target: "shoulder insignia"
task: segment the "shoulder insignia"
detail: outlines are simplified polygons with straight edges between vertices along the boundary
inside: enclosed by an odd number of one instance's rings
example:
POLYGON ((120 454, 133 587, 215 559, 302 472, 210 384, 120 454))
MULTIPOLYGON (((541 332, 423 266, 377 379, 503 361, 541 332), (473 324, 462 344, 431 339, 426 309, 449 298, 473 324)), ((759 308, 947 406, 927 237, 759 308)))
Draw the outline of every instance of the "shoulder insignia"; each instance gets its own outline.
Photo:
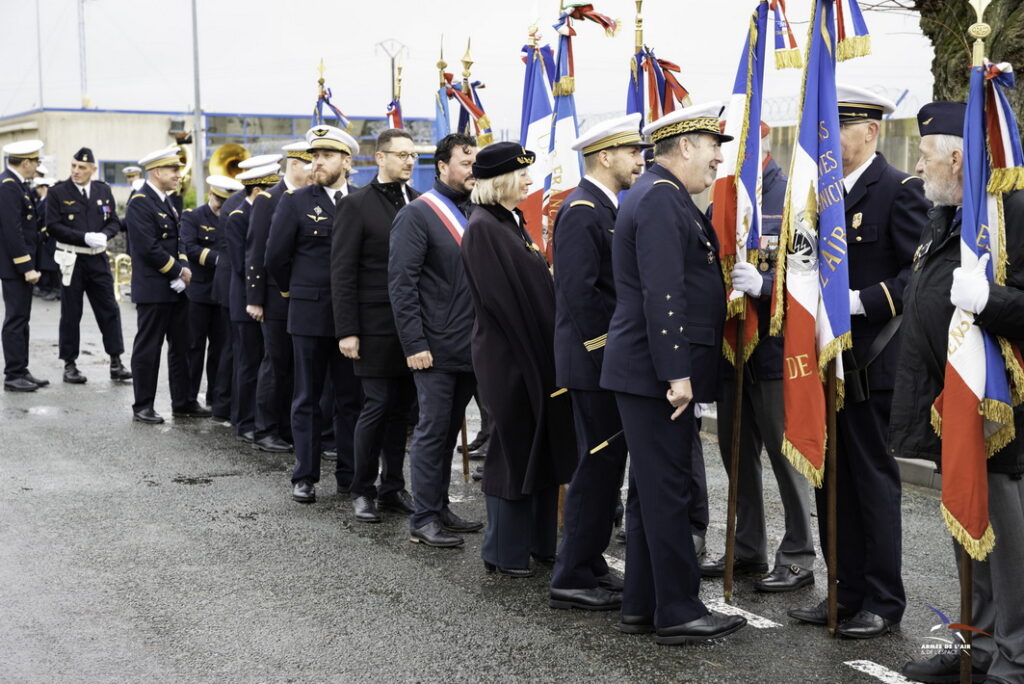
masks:
POLYGON ((653 185, 666 184, 670 185, 677 190, 679 190, 679 186, 675 183, 669 180, 665 179, 661 179, 654 182, 653 185))
POLYGON ((591 208, 595 208, 595 204, 593 202, 585 200, 576 200, 570 204, 570 207, 581 206, 586 206, 591 208))
POLYGON ((133 195, 128 199, 133 199, 146 197, 147 196, 143 193, 137 193, 133 195))
POLYGON ((289 189, 285 191, 285 194, 292 195, 294 191, 289 189))
POLYGON ((7 178, 2 181, 4 183, 11 182, 15 182, 15 179, 11 178, 7 178))
POLYGON ((63 204, 68 205, 73 205, 77 203, 77 200, 62 200, 63 204))
POLYGON ((186 208, 182 213, 183 215, 189 213, 193 211, 193 209, 191 208, 186 208))
POLYGON ((243 214, 244 212, 240 209, 236 209, 229 214, 229 216, 232 216, 238 214, 243 214))
POLYGON ((264 197, 268 198, 272 198, 272 196, 269 192, 265 191, 260 191, 258 195, 264 197))
POLYGON ((901 184, 904 184, 909 181, 915 179, 924 181, 918 176, 914 175, 910 175, 901 181, 901 184))

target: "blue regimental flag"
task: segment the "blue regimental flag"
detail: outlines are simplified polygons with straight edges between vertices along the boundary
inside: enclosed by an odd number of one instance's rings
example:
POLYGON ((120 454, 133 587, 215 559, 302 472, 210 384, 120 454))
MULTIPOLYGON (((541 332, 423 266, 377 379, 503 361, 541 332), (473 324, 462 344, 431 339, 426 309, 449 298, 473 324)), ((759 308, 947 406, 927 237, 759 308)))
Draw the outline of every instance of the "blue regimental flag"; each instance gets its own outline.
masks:
POLYGON ((545 153, 549 148, 553 107, 552 87, 555 69, 553 53, 549 45, 539 46, 539 33, 532 31, 530 44, 523 47, 523 59, 525 67, 519 143, 525 149, 532 150, 540 154, 537 162, 529 167, 532 183, 531 192, 519 206, 524 215, 528 231, 537 245, 544 245, 543 201, 546 181, 549 175, 548 157, 545 153))

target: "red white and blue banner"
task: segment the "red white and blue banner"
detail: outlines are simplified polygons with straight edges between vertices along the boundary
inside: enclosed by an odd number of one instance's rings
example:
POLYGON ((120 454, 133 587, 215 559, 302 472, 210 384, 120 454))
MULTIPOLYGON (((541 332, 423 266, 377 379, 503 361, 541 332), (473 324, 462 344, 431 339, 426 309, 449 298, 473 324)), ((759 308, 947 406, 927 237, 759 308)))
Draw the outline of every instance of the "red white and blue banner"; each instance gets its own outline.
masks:
MULTIPOLYGON (((539 46, 539 36, 535 29, 531 32, 530 43, 522 48, 525 68, 521 121, 519 142, 523 148, 536 151, 541 155, 550 148, 552 115, 554 111, 552 90, 555 70, 554 55, 549 45, 539 46)), ((537 245, 544 245, 544 204, 545 188, 549 174, 548 164, 534 163, 529 169, 533 183, 530 194, 519 206, 525 217, 528 231, 537 245)))
POLYGON ((389 128, 404 129, 400 100, 396 99, 390 102, 387 108, 387 117, 389 128))
POLYGON ((797 140, 788 184, 779 245, 788 251, 778 260, 772 334, 784 334, 783 396, 785 409, 783 451, 797 469, 819 488, 823 481, 826 434, 824 378, 829 363, 835 359, 839 386, 838 407, 842 400, 842 351, 851 347, 848 262, 842 162, 835 75, 837 51, 836 30, 836 0, 817 0, 810 21, 809 40, 797 140))
MULTIPOLYGON (((996 544, 989 520, 986 459, 1015 438, 1012 406, 1024 400, 1024 378, 1019 351, 1006 339, 999 338, 974 324, 974 314, 957 307, 949 324, 944 388, 933 406, 932 425, 942 438, 942 514, 949 530, 971 557, 982 561, 996 544)), ((1002 193, 1024 187, 1024 156, 1021 152, 1020 135, 1008 102, 1001 88, 1015 85, 1010 64, 989 64, 972 68, 963 137, 963 198, 960 252, 962 269, 983 271, 990 283, 1005 284, 1007 262, 1002 193)))
POLYGON ((681 85, 677 77, 681 67, 671 62, 657 58, 651 48, 644 46, 632 57, 630 79, 627 95, 626 114, 641 113, 641 128, 680 107, 690 106, 689 92, 681 85))

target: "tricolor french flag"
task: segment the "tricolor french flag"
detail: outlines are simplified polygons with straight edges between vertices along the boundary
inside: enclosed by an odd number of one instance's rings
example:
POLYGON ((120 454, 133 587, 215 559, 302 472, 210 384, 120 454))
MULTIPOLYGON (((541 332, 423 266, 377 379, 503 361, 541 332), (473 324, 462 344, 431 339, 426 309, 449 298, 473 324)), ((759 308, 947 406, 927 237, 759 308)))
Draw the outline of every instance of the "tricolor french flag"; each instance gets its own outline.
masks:
MULTIPOLYGON (((553 108, 552 97, 552 88, 554 69, 554 59, 550 45, 538 46, 539 38, 535 32, 531 37, 531 44, 523 47, 523 56, 525 67, 520 136, 520 144, 523 148, 536 151, 541 156, 549 149, 553 108)), ((536 245, 544 245, 543 203, 549 166, 541 159, 529 168, 533 183, 531 192, 519 206, 525 217, 528 230, 536 245)))

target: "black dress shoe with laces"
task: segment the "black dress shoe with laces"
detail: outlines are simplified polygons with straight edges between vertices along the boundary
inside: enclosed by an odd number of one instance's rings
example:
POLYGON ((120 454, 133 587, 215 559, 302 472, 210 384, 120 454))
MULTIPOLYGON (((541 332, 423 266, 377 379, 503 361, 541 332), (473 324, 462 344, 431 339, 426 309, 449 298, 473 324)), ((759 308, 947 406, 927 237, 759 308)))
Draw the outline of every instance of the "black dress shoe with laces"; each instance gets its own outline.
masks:
POLYGON ((506 568, 484 561, 485 570, 489 574, 499 574, 515 578, 528 578, 534 576, 534 571, 530 568, 506 568))
POLYGON ((111 356, 110 367, 110 379, 117 381, 127 381, 133 378, 132 374, 122 363, 119 356, 111 356))
POLYGON ((31 392, 36 391, 39 387, 38 385, 24 377, 19 377, 6 380, 4 382, 4 390, 14 392, 31 392))
POLYGON ((660 644, 672 645, 686 643, 699 643, 727 636, 737 631, 747 624, 747 620, 740 616, 720 615, 709 613, 704 616, 683 624, 656 629, 655 641, 660 644))
MULTIPOLYGON (((761 562, 738 559, 734 559, 733 570, 734 576, 753 575, 765 575, 768 571, 767 563, 761 562)), ((724 555, 716 561, 707 561, 699 565, 702 577, 708 578, 723 577, 725 573, 725 558, 724 555)))
POLYGON ((594 588, 574 589, 564 589, 551 587, 549 591, 549 607, 557 609, 569 609, 574 608, 592 611, 608 611, 618 609, 621 605, 621 594, 607 590, 599 586, 594 588))
POLYGON ((410 515, 414 514, 414 502, 412 497, 409 492, 403 489, 399 491, 391 493, 377 500, 377 505, 381 511, 410 515))
POLYGON ((448 532, 459 534, 477 532, 483 528, 484 523, 477 521, 469 521, 462 518, 446 507, 440 513, 439 518, 441 526, 448 532))
POLYGON ((899 622, 890 620, 866 610, 861 610, 854 616, 840 623, 835 630, 837 634, 846 638, 857 639, 865 639, 872 638, 898 630, 899 622))
MULTIPOLYGON (((810 607, 790 609, 787 614, 792 618, 805 623, 819 625, 827 625, 827 601, 823 600, 817 605, 810 607)), ((845 607, 842 604, 838 604, 837 611, 837 620, 841 622, 854 615, 854 611, 845 607)))
POLYGON ((24 378, 40 387, 44 387, 49 385, 51 381, 44 379, 40 379, 33 376, 30 371, 25 373, 24 378))
POLYGON ((84 384, 87 382, 87 378, 79 371, 74 361, 69 361, 65 363, 63 375, 63 382, 71 384, 84 384))
POLYGON ((381 522, 381 518, 373 499, 368 496, 358 496, 353 501, 353 507, 356 518, 359 522, 370 523, 377 523, 381 522))
POLYGON ((463 545, 464 541, 461 537, 450 533, 446 531, 438 520, 434 520, 424 525, 410 531, 410 541, 416 543, 424 544, 428 546, 442 548, 453 548, 463 545))
POLYGON ((300 503, 314 503, 316 500, 314 483, 305 480, 293 483, 292 499, 300 503))
MULTIPOLYGON (((903 666, 901 672, 907 679, 928 684, 957 684, 960 680, 960 654, 955 651, 945 651, 925 660, 910 661, 903 666)), ((986 670, 977 667, 972 664, 971 681, 981 683, 986 682, 986 670)))
POLYGON ((172 410, 172 415, 175 417, 198 418, 203 418, 212 416, 212 411, 194 401, 182 407, 172 410))
POLYGON ((337 461, 337 453, 336 449, 330 449, 322 451, 321 456, 322 460, 333 461, 337 461))
POLYGON ((253 448, 266 452, 275 453, 283 453, 292 452, 293 446, 276 435, 268 435, 252 442, 253 448))
POLYGON ((134 412, 133 419, 136 421, 149 424, 161 424, 165 422, 163 417, 157 413, 151 408, 147 408, 134 412))
POLYGON ((626 634, 647 634, 655 632, 655 628, 653 624, 653 618, 650 616, 626 615, 621 615, 620 620, 617 626, 619 631, 626 634))
POLYGON ((754 587, 756 591, 774 593, 789 592, 814 583, 814 575, 812 571, 795 565, 783 565, 775 567, 769 575, 755 582, 754 587))

